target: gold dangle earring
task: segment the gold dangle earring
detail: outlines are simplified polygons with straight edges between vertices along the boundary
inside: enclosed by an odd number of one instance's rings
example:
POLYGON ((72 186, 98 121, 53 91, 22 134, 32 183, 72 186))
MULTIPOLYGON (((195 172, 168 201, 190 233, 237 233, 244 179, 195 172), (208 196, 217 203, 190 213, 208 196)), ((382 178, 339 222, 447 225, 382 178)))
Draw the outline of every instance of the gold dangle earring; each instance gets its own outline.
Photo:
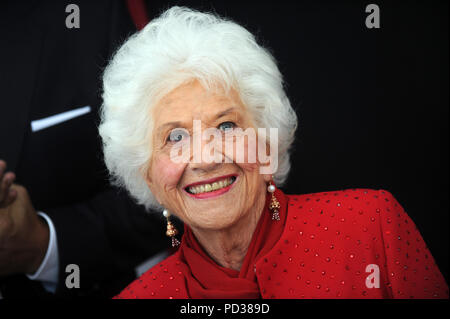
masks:
POLYGON ((273 181, 271 180, 267 189, 270 194, 271 192, 271 201, 269 205, 269 208, 272 213, 272 220, 274 220, 279 221, 280 219, 279 213, 280 205, 279 201, 277 199, 274 194, 276 189, 275 185, 271 182, 273 181))
POLYGON ((176 247, 180 245, 180 241, 175 237, 178 233, 178 231, 172 223, 169 218, 170 218, 170 214, 168 210, 164 208, 163 213, 164 217, 166 217, 167 221, 167 226, 166 235, 171 238, 172 246, 172 247, 176 247))

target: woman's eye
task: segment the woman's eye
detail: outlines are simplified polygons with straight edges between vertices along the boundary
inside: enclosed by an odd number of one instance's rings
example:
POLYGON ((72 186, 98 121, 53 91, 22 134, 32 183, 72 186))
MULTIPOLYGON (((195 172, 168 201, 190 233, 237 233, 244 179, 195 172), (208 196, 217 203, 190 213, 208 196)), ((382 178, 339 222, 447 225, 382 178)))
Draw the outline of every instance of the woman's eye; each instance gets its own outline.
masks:
POLYGON ((183 140, 184 139, 189 137, 189 134, 187 130, 179 129, 176 129, 172 130, 168 138, 167 139, 168 142, 179 142, 183 140))
POLYGON ((225 122, 221 123, 218 127, 220 130, 224 131, 228 131, 234 129, 236 125, 232 122, 225 122))

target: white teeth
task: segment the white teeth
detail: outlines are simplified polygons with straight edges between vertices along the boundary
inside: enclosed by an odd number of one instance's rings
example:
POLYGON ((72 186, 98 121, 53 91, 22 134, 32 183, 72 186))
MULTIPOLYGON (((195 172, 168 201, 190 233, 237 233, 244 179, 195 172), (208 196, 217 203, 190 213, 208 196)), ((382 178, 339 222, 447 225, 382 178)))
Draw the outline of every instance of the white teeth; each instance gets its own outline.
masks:
POLYGON ((193 194, 197 194, 202 193, 209 192, 223 188, 228 186, 233 183, 232 182, 232 178, 229 178, 216 182, 211 183, 213 184, 205 184, 198 186, 193 186, 189 187, 189 192, 193 194))

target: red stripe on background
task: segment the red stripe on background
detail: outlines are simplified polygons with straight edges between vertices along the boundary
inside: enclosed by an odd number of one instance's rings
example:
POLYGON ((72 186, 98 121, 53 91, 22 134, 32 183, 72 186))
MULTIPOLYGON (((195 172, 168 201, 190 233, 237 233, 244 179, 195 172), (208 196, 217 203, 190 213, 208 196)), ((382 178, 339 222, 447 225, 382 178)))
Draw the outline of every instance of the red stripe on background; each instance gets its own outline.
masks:
POLYGON ((148 22, 149 22, 149 18, 147 13, 146 6, 144 2, 144 0, 126 0, 126 4, 131 17, 137 29, 139 30, 143 29, 148 22))

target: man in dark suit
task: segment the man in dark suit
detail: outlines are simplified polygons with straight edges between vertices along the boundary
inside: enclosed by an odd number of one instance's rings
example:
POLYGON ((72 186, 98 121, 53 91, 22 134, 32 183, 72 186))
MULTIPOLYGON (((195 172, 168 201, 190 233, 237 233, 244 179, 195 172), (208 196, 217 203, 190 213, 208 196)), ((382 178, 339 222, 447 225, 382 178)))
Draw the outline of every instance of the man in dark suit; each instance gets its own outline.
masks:
POLYGON ((0 166, 0 182, 6 183, 1 185, 0 198, 0 292, 4 298, 43 295, 42 282, 46 290, 61 296, 68 294, 111 297, 135 278, 134 268, 145 259, 166 249, 165 226, 160 216, 147 213, 124 193, 110 187, 102 159, 101 146, 97 130, 99 119, 101 72, 116 47, 135 30, 123 1, 76 1, 79 11, 79 27, 69 27, 65 20, 72 12, 66 9, 74 1, 29 1, 17 3, 12 1, 0 3, 0 36, 3 43, 0 52, 0 87, 2 98, 0 113, 0 159, 4 160, 0 166), (79 288, 70 288, 66 286, 67 265, 79 266, 79 288), (16 182, 25 188, 10 184, 15 178, 16 182))

